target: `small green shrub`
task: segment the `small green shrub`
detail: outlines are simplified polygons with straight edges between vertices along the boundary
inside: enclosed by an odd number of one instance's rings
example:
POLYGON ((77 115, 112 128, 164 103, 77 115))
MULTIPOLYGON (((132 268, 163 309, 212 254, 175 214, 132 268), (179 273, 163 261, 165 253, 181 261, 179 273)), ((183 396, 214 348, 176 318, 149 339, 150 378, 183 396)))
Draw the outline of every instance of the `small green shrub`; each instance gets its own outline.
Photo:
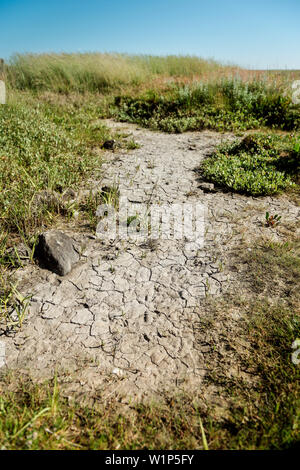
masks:
MULTIPOLYGON (((204 178, 230 190, 256 196, 269 195, 274 194, 280 191, 295 186, 289 173, 289 167, 284 168, 281 162, 283 144, 280 144, 279 138, 275 137, 260 135, 248 136, 240 142, 236 141, 232 143, 220 146, 216 153, 204 161, 201 170, 204 178)), ((292 154, 292 145, 287 141, 288 154, 292 154)))

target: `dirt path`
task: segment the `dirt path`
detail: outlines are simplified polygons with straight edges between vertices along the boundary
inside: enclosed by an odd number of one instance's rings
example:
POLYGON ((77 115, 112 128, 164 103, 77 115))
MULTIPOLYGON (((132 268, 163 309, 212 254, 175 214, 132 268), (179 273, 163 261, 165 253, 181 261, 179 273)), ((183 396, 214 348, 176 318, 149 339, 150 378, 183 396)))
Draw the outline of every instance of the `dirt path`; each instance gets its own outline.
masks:
POLYGON ((62 278, 36 266, 28 266, 18 273, 24 292, 33 294, 29 315, 20 332, 0 336, 6 347, 6 368, 28 371, 36 378, 49 377, 55 370, 66 374, 65 387, 69 394, 101 394, 105 397, 116 394, 129 398, 148 396, 167 389, 182 388, 197 389, 205 376, 207 344, 201 340, 197 325, 204 313, 202 303, 206 296, 220 294, 238 283, 239 274, 231 268, 229 255, 233 247, 238 245, 243 236, 263 236, 267 229, 261 224, 266 210, 283 213, 286 219, 296 219, 299 210, 286 199, 257 199, 221 192, 205 192, 199 189, 198 175, 194 170, 221 140, 230 137, 207 131, 174 135, 155 133, 132 126, 110 123, 123 131, 128 130, 141 147, 128 153, 117 151, 107 155, 107 161, 103 167, 105 178, 100 182, 94 182, 95 188, 117 183, 121 192, 126 192, 131 202, 138 204, 160 204, 165 205, 201 202, 207 209, 204 246, 194 251, 189 248, 187 239, 160 239, 155 242, 145 241, 94 239, 87 234, 68 232, 84 246, 81 260, 69 275, 62 278))

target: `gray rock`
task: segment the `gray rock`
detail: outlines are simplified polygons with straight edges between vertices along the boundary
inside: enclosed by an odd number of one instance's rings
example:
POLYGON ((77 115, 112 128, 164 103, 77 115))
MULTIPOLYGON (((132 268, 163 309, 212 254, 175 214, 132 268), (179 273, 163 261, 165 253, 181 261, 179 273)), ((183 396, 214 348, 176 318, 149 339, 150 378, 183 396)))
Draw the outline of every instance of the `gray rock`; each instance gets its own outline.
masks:
POLYGON ((74 241, 67 235, 62 232, 55 230, 49 230, 49 231, 42 233, 39 237, 38 243, 35 251, 35 255, 41 266, 54 272, 59 275, 63 276, 70 272, 73 266, 79 259, 79 255, 74 245, 74 241))

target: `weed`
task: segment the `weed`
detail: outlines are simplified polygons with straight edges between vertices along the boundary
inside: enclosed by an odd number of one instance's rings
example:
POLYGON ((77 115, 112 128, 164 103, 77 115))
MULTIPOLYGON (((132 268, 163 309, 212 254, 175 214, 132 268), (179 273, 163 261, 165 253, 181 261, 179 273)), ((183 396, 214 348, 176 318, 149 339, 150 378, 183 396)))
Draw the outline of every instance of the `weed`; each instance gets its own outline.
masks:
POLYGON ((119 202, 119 192, 118 187, 115 185, 111 187, 104 187, 99 191, 95 193, 95 192, 90 191, 89 195, 82 200, 79 205, 79 209, 81 213, 88 216, 90 227, 95 230, 99 217, 102 218, 108 215, 108 211, 112 209, 117 209, 119 202))
POLYGON ((274 227, 279 224, 281 218, 282 217, 277 214, 273 215, 275 216, 269 214, 269 212, 266 212, 266 215, 265 215, 267 226, 272 227, 274 227))
POLYGON ((17 288, 17 283, 13 282, 12 275, 6 268, 6 270, 2 270, 0 274, 0 317, 1 323, 5 323, 6 327, 9 328, 17 326, 21 328, 24 320, 26 317, 30 303, 31 295, 23 296, 17 288))
POLYGON ((101 161, 98 155, 94 154, 89 147, 75 136, 73 129, 66 130, 67 126, 55 123, 48 117, 49 109, 45 110, 43 106, 37 107, 31 107, 31 97, 28 103, 25 98, 18 101, 0 107, 0 231, 7 234, 6 243, 8 243, 12 234, 16 234, 28 247, 28 241, 42 225, 51 221, 53 216, 58 210, 56 204, 49 204, 48 200, 40 198, 38 205, 32 203, 40 193, 46 190, 52 194, 55 190, 59 195, 64 189, 78 185, 82 178, 87 176, 101 161))
POLYGON ((109 269, 109 272, 112 274, 116 273, 115 272, 115 268, 111 265, 109 269))
POLYGON ((126 141, 126 145, 125 143, 127 149, 130 150, 139 149, 141 147, 140 144, 139 144, 132 139, 130 139, 126 141))
POLYGON ((153 160, 149 160, 147 163, 147 169, 153 169, 155 168, 155 164, 153 160))
POLYGON ((139 220, 138 215, 131 215, 133 216, 128 216, 127 221, 127 227, 132 226, 137 226, 139 222, 139 220))

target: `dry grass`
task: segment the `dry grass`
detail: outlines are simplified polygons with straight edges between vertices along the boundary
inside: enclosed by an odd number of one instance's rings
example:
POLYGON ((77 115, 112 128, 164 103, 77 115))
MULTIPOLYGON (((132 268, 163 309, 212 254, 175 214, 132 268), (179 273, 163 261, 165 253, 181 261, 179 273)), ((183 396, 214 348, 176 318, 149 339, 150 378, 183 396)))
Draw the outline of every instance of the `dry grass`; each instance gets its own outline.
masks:
POLYGON ((85 54, 67 54, 17 55, 13 57, 7 69, 8 81, 12 87, 21 89, 42 90, 49 90, 63 92, 77 91, 81 92, 85 91, 100 92, 131 85, 135 86, 155 80, 159 77, 187 77, 191 78, 195 76, 200 77, 213 73, 233 72, 236 68, 224 66, 213 61, 208 61, 195 57, 180 57, 174 56, 160 57, 141 55, 87 53, 85 54))

